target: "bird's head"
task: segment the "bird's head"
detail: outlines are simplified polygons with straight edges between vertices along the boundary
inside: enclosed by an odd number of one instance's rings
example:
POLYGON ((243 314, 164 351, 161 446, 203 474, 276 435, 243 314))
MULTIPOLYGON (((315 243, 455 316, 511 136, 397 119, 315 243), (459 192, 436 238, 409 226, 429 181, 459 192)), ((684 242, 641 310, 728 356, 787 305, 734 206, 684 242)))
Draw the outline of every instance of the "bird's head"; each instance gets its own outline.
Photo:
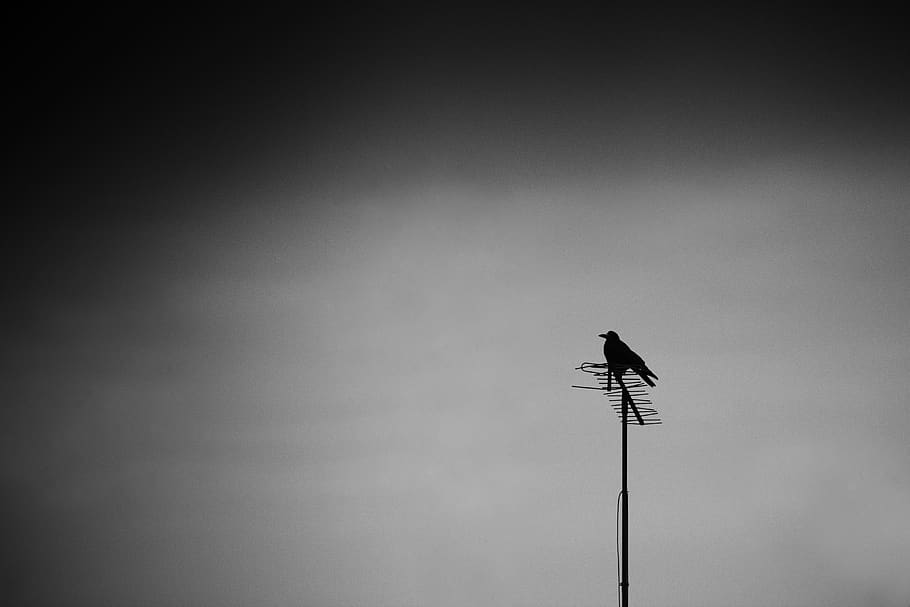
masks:
POLYGON ((598 336, 607 340, 614 340, 618 339, 618 335, 615 331, 609 331, 605 334, 599 334, 598 336))

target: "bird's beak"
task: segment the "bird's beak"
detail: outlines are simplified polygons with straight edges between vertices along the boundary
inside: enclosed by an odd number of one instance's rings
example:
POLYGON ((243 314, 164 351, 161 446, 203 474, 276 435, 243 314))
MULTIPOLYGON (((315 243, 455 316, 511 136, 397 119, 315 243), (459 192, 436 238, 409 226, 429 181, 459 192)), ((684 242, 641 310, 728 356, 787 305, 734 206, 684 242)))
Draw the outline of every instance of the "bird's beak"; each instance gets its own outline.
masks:
POLYGON ((597 336, 605 339, 608 336, 605 334, 600 334, 597 336))

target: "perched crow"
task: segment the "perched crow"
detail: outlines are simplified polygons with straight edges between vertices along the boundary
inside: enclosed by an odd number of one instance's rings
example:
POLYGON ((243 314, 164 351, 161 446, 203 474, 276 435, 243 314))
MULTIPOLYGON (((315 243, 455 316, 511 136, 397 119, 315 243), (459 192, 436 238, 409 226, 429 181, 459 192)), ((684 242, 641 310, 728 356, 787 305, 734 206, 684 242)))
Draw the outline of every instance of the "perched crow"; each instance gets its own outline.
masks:
POLYGON ((600 334, 599 337, 604 338, 604 354, 612 372, 619 377, 629 368, 636 372, 649 386, 656 386, 650 378, 658 379, 656 375, 649 369, 641 357, 633 351, 621 340, 616 332, 610 331, 605 334, 600 334))

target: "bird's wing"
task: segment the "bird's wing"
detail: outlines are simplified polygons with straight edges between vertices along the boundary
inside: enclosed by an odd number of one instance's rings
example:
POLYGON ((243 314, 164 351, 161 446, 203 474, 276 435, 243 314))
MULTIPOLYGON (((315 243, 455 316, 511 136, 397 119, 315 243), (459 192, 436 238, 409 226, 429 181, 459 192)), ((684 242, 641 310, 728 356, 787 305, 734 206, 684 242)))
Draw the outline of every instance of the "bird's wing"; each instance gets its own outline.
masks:
POLYGON ((647 366, 643 359, 636 353, 626 346, 626 351, 625 360, 631 365, 635 366, 640 371, 657 379, 657 377, 647 366))
POLYGON ((630 349, 627 345, 623 344, 623 350, 622 357, 623 361, 628 363, 632 365, 644 366, 645 364, 642 358, 636 353, 630 349))

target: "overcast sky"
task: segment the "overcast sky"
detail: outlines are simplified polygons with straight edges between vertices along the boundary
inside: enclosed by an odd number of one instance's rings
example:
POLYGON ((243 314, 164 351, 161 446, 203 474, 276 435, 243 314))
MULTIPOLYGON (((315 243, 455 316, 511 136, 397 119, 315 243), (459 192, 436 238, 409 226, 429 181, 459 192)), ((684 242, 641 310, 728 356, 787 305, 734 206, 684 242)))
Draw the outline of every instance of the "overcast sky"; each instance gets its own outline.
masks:
POLYGON ((4 488, 3 592, 17 605, 230 606, 595 606, 616 600, 614 510, 619 484, 619 426, 604 398, 569 386, 590 380, 572 368, 602 356, 600 333, 615 329, 661 378, 652 395, 665 425, 630 429, 631 603, 670 606, 907 606, 910 602, 910 246, 910 119, 904 44, 888 20, 787 13, 758 15, 580 13, 503 15, 465 11, 198 19, 184 25, 119 15, 25 20, 16 89, 21 209, 8 222, 0 478, 4 488))

